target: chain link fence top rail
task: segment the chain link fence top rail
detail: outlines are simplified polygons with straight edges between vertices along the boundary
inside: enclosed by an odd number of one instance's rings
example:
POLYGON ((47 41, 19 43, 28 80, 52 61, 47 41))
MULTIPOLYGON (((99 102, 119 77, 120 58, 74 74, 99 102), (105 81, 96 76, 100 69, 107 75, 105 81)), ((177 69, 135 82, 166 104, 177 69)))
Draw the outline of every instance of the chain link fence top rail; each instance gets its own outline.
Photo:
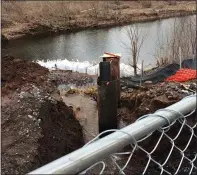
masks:
POLYGON ((128 174, 132 175, 141 174, 197 174, 197 153, 196 149, 197 143, 197 128, 196 105, 196 94, 185 98, 179 102, 164 109, 160 109, 153 114, 149 114, 141 117, 133 124, 122 129, 118 130, 111 130, 105 131, 86 144, 82 149, 81 147, 82 152, 77 155, 86 154, 86 156, 76 157, 75 153, 76 151, 69 155, 53 162, 30 173, 30 174, 49 173, 67 173, 67 172, 75 174, 76 172, 80 174, 128 174), (114 133, 99 140, 99 136, 107 132, 114 132, 114 133), (92 154, 96 154, 91 159, 91 151, 92 149, 92 154), (93 165, 88 167, 87 165, 91 163, 91 160, 93 165), (75 172, 73 172, 72 167, 75 167, 75 172), (66 163, 69 166, 65 166, 66 163), (114 139, 119 141, 114 141, 114 139))

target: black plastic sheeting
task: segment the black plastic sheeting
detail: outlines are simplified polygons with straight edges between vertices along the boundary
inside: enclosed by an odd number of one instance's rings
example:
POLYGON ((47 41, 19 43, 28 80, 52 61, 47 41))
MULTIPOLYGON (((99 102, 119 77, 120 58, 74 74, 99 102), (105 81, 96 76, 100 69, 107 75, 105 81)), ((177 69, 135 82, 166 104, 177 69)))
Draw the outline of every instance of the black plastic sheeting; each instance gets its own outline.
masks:
MULTIPOLYGON (((152 73, 148 75, 144 75, 141 81, 143 83, 147 81, 151 81, 154 84, 159 82, 163 82, 164 80, 170 76, 174 75, 180 68, 180 65, 175 63, 173 63, 157 69, 152 73)), ((135 77, 134 76, 121 78, 121 86, 125 86, 130 87, 138 86, 140 83, 141 76, 139 75, 135 77)), ((187 59, 182 62, 182 68, 188 68, 197 70, 196 69, 196 63, 197 65, 196 59, 187 59)))
POLYGON ((197 64, 197 60, 195 59, 186 59, 188 60, 184 60, 182 63, 182 68, 188 68, 196 70, 197 64))

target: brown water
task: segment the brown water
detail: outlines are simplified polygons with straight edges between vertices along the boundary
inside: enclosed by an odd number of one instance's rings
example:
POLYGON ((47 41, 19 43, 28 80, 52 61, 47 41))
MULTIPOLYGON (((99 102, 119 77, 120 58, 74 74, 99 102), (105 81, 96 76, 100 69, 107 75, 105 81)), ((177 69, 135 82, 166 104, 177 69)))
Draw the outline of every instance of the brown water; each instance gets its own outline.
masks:
MULTIPOLYGON (((91 140, 97 136, 99 134, 98 129, 98 117, 97 102, 92 99, 91 97, 86 95, 82 93, 78 94, 70 94, 65 96, 64 94, 65 92, 64 90, 60 91, 60 92, 64 102, 65 102, 67 106, 72 106, 74 111, 75 111, 76 117, 79 121, 82 126, 83 126, 84 132, 85 142, 87 142, 91 140)), ((126 126, 126 125, 122 120, 120 121, 119 122, 119 128, 122 128, 126 126)))
POLYGON ((91 140, 98 135, 98 116, 97 105, 96 101, 93 101, 92 98, 86 95, 82 94, 70 94, 72 95, 64 96, 63 95, 63 100, 68 106, 72 106, 76 112, 76 116, 80 123, 83 127, 84 131, 85 142, 87 142, 91 140))

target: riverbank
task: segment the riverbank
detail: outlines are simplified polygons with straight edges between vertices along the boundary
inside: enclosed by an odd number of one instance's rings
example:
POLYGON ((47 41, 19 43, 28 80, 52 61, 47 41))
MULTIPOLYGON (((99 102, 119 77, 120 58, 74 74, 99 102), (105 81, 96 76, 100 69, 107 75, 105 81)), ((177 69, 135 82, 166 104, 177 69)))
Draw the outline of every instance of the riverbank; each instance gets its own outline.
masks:
POLYGON ((180 2, 172 3, 161 1, 147 1, 142 2, 90 2, 86 3, 80 2, 41 2, 43 3, 29 2, 18 3, 16 2, 8 3, 4 2, 2 5, 2 33, 4 40, 8 39, 9 40, 14 39, 25 36, 46 34, 46 35, 64 32, 75 32, 81 30, 95 28, 103 28, 123 25, 131 23, 151 21, 155 20, 181 16, 195 14, 196 12, 196 1, 186 2, 180 2), (18 11, 13 8, 18 7, 18 11))

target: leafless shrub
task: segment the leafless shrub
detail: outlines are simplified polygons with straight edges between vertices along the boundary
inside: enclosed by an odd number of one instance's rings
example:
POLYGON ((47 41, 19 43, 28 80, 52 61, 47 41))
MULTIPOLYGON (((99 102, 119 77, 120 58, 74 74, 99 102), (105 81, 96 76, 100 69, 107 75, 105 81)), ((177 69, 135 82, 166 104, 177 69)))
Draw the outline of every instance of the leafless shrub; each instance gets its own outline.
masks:
POLYGON ((180 53, 181 50, 181 54, 182 60, 185 59, 193 57, 196 53, 196 25, 195 18, 187 17, 183 17, 174 20, 171 28, 171 32, 162 40, 161 38, 158 38, 158 43, 156 53, 156 59, 160 59, 156 62, 159 64, 163 64, 164 63, 163 59, 165 58, 166 59, 165 64, 172 63, 172 62, 179 63, 180 53))
POLYGON ((137 68, 138 68, 137 66, 139 58, 140 51, 145 39, 145 33, 143 36, 142 33, 138 25, 133 25, 135 26, 129 26, 125 31, 127 36, 129 40, 129 44, 127 44, 123 42, 122 41, 123 45, 127 51, 129 51, 132 56, 132 59, 129 61, 131 66, 134 68, 134 76, 138 75, 137 74, 137 68))
POLYGON ((166 57, 162 57, 158 59, 157 60, 156 66, 158 67, 166 65, 169 63, 169 59, 166 57))

